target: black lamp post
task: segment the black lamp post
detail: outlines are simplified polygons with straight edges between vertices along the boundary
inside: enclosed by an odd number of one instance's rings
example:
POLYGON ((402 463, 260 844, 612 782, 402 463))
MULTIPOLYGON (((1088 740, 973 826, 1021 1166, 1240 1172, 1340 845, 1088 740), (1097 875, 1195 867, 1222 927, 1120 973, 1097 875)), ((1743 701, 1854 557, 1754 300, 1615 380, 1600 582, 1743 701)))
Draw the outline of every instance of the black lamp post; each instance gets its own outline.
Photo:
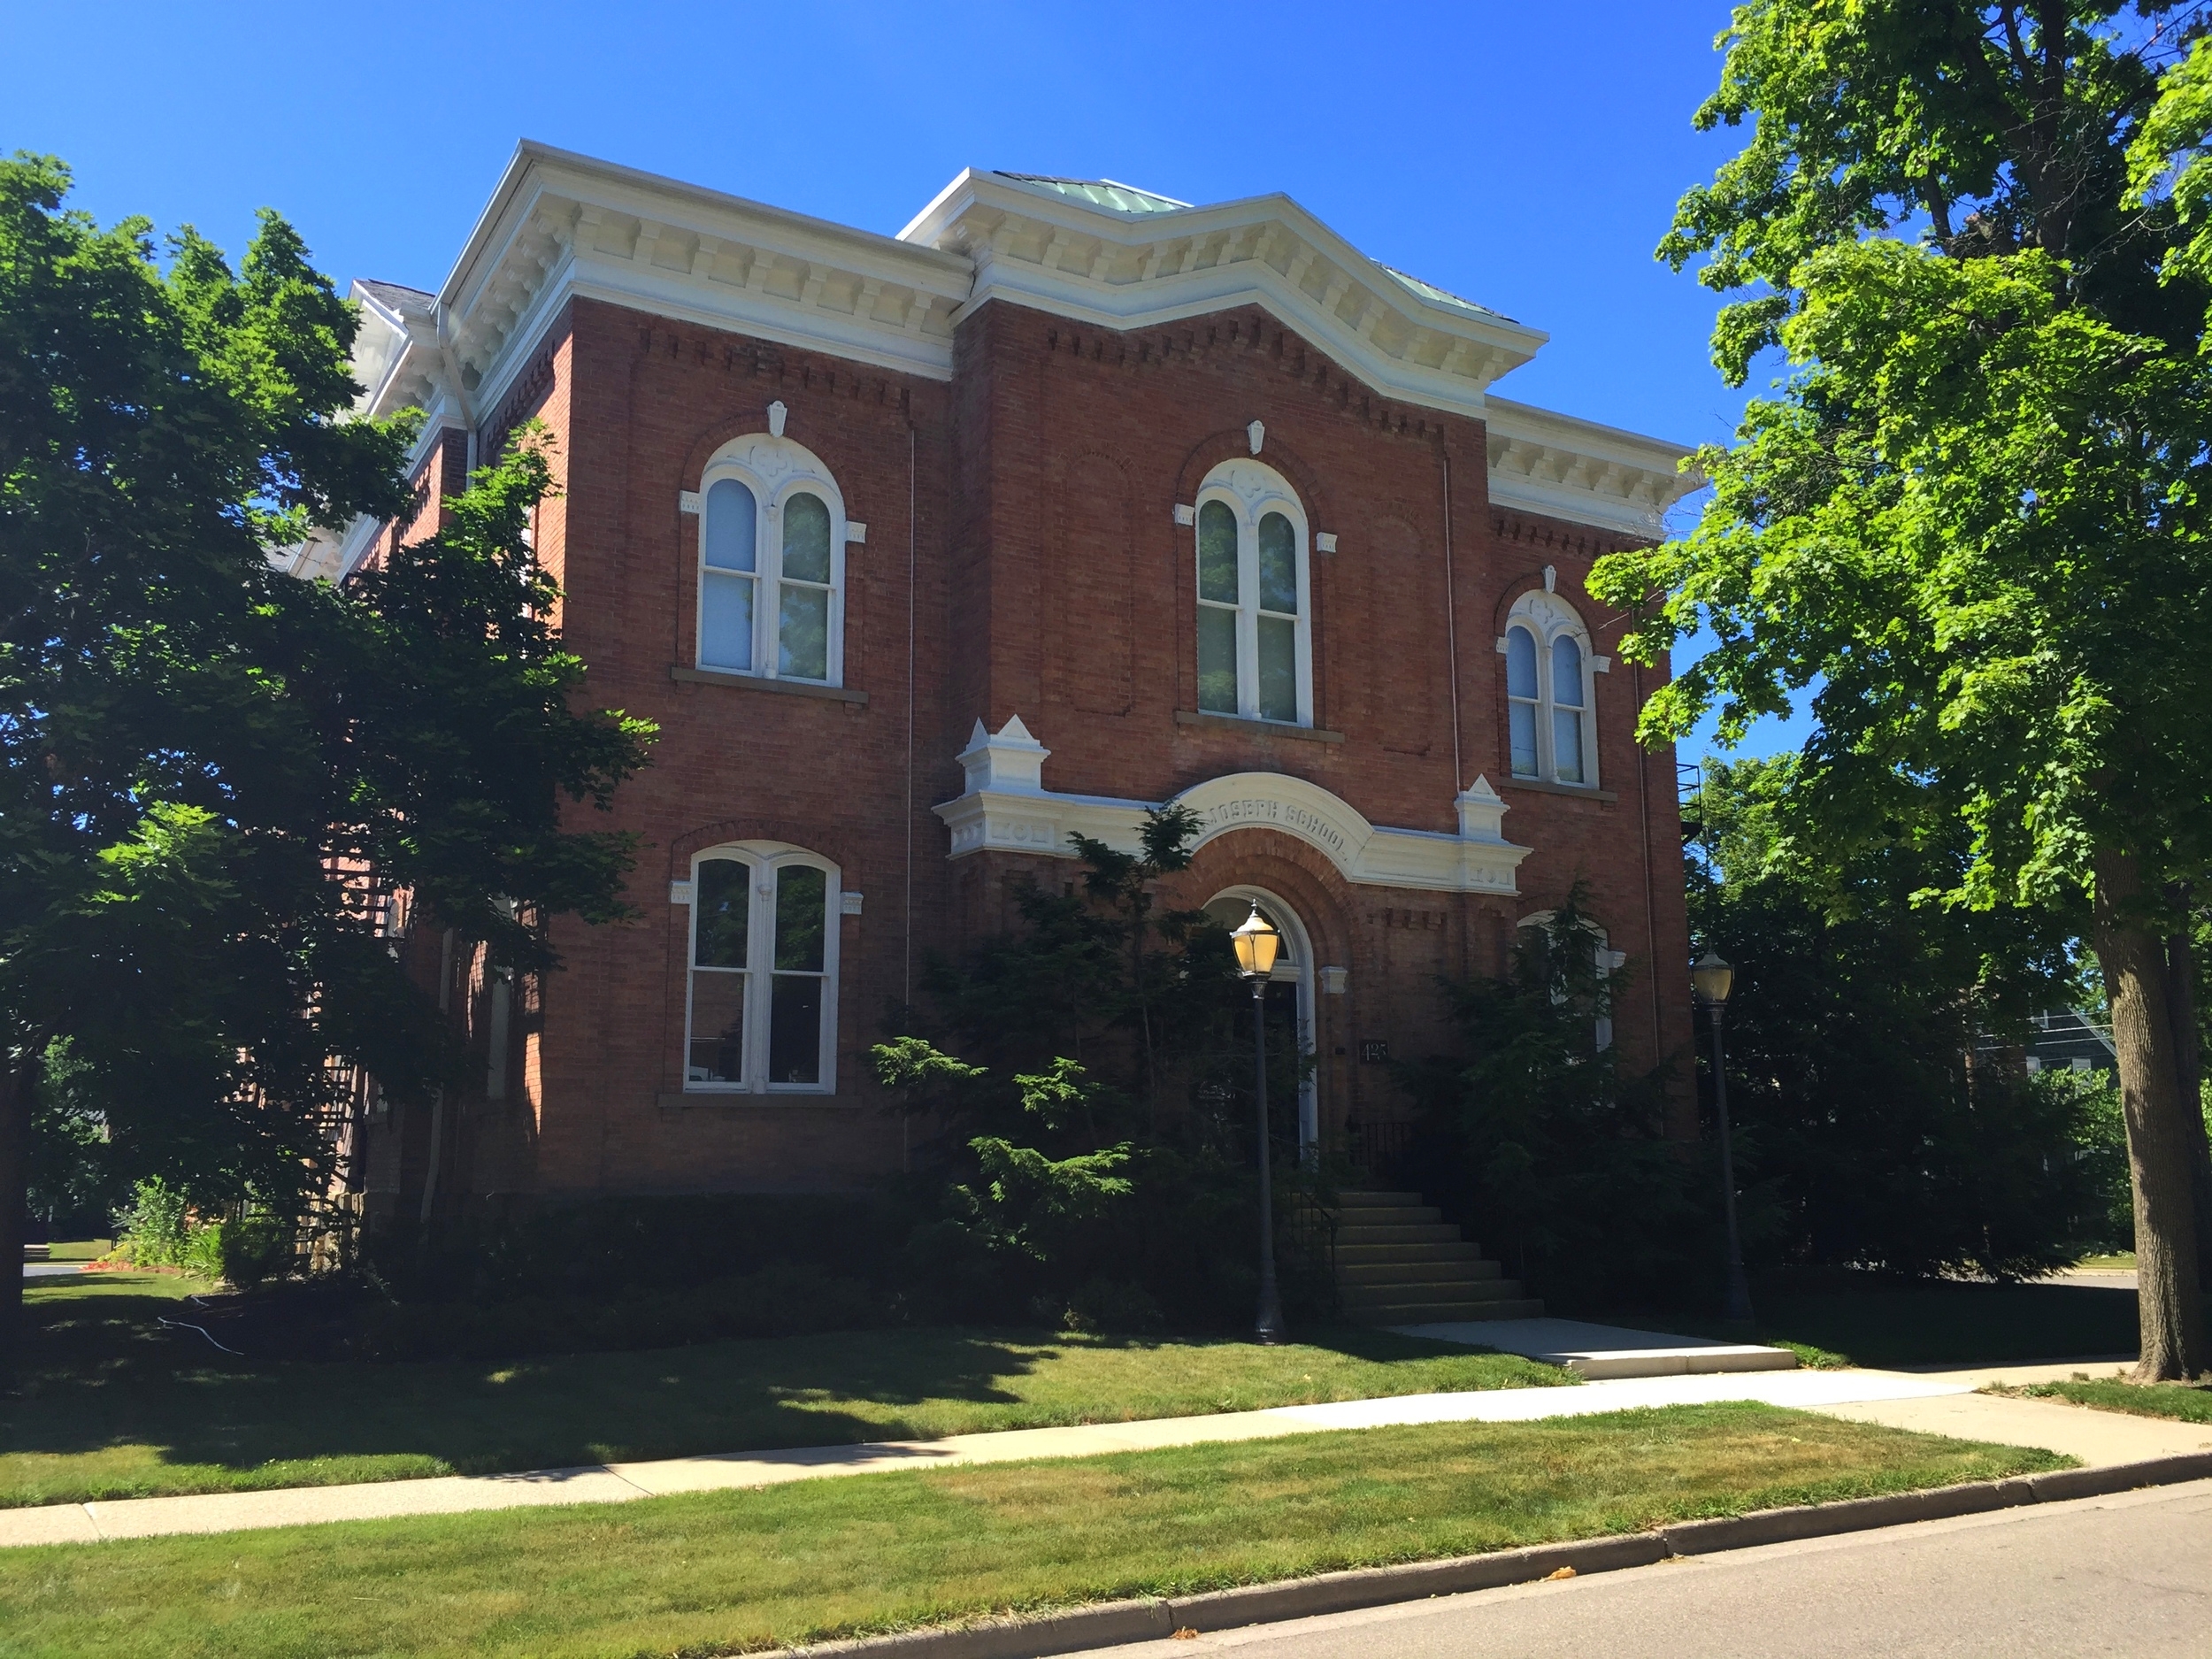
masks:
POLYGON ((1714 1080, 1724 1191, 1727 1252, 1726 1318, 1747 1325, 1755 1318, 1740 1251, 1732 1162, 1732 1136, 1727 1102, 1723 1028, 1725 1005, 1732 987, 1733 967, 1710 949, 1691 969, 1695 998, 1709 1013, 1712 1030, 1714 1080))
POLYGON ((1262 917, 1255 902, 1248 920, 1233 932, 1232 940, 1242 975, 1252 982, 1256 1047, 1256 1095, 1257 1110, 1260 1248, 1260 1289, 1255 1333, 1259 1343, 1273 1346, 1281 1340, 1284 1330, 1275 1267, 1271 1183, 1271 1154, 1268 1110, 1263 995, 1280 944, 1280 934, 1262 917))

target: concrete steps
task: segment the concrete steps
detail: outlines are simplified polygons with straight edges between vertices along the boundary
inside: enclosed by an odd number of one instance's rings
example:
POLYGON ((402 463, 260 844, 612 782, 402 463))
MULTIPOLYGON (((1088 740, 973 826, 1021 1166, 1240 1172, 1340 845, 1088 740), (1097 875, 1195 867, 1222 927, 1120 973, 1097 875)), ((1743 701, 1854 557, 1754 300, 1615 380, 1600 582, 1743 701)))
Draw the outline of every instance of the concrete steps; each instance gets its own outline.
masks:
POLYGON ((1342 1193, 1336 1216, 1336 1275, 1340 1303, 1346 1316, 1357 1324, 1382 1325, 1540 1317, 1542 1302, 1523 1296, 1518 1281, 1504 1278, 1499 1263, 1480 1256, 1479 1247, 1414 1193, 1360 1191, 1342 1193))

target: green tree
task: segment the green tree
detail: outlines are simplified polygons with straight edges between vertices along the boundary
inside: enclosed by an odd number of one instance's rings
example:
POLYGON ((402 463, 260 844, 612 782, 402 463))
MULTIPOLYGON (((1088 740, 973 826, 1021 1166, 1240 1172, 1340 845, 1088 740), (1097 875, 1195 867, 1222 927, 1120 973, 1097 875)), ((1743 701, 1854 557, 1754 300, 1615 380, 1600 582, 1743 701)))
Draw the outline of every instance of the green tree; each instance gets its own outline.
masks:
POLYGON ((2202 354, 2206 290, 2173 257, 2188 241, 2175 204, 2131 199, 2128 155, 2199 18, 2195 5, 1890 0, 1752 0, 1734 12, 1719 91, 1697 112, 1701 127, 1750 123, 1745 150, 1682 200, 1661 256, 1730 296, 1714 330, 1716 362, 1739 385, 1769 347, 1788 360, 1776 394, 1749 406, 1735 449, 1700 454, 1715 494, 1689 536, 1601 562, 1591 588, 1640 617, 1623 652, 1649 662, 1703 622, 1718 641, 1647 706, 1644 735, 1677 738, 1716 703, 1724 739, 1803 694, 1816 720, 1793 794, 1800 821, 1846 843, 1886 822, 1963 821, 1971 854, 1932 898, 1952 905, 2045 908, 2072 919, 2091 941, 2110 995, 2136 1193, 2144 1379, 2212 1370, 2198 1276, 2193 1138, 2173 990, 2180 894, 2205 873, 2212 764, 2203 711, 2212 705, 2212 365, 2202 354))
MULTIPOLYGON (((353 318, 284 220, 268 212, 237 272, 188 228, 171 240, 165 268, 143 219, 104 228, 63 205, 70 178, 58 162, 22 155, 0 166, 0 1261, 19 1256, 30 1128, 42 1095, 103 1118, 120 1162, 213 1194, 291 1189, 312 1178, 339 1064, 364 1064, 402 1097, 436 1087, 455 1061, 433 999, 415 988, 361 899, 365 878, 417 891, 440 920, 522 970, 553 966, 546 930, 557 915, 615 916, 631 849, 622 836, 571 827, 562 799, 600 802, 642 759, 648 727, 569 708, 581 672, 550 622, 558 595, 528 550, 528 515, 550 479, 541 442, 526 442, 477 477, 444 531, 343 589, 293 580, 271 557, 310 530, 399 513, 412 424, 351 420, 353 318)), ((0 1289, 0 1371, 14 1356, 20 1318, 19 1280, 0 1289)))
POLYGON ((1398 1079, 1415 1100, 1423 1128, 1407 1160, 1420 1168, 1422 1187, 1452 1215, 1476 1225, 1540 1294, 1614 1307, 1679 1297, 1717 1259, 1717 1172, 1685 1160, 1664 1135, 1665 1077, 1625 1075, 1617 1048, 1595 1044, 1624 987, 1621 972, 1601 964, 1579 884, 1542 925, 1521 928, 1504 976, 1440 980, 1440 992, 1460 1040, 1454 1052, 1398 1066, 1398 1079))
POLYGON ((1793 1263, 1877 1266, 1913 1275, 1962 1270, 2012 1277, 2045 1272, 2106 1241, 2108 1226, 2080 1149, 2096 1138, 2070 1077, 2029 1079, 2018 1059, 2034 1011, 2078 1001, 2067 927, 2050 910, 1916 904, 1913 895, 1955 884, 1968 856, 1968 830, 1957 818, 1901 826, 1894 840, 1870 839, 1844 856, 1793 834, 1793 800, 1800 761, 1786 757, 1707 764, 1697 806, 1702 833, 1689 873, 1694 950, 1710 948, 1742 966, 1726 1012, 1731 1102, 1746 1162, 1774 1201, 1777 1253, 1793 1263))
MULTIPOLYGON (((907 1011, 939 1038, 903 1034, 872 1050, 879 1079, 928 1135, 916 1145, 908 1275, 947 1317, 995 1317, 1048 1305, 1104 1323, 1147 1323, 1164 1315, 1209 1325, 1243 1313, 1257 1279, 1245 1244, 1256 1197, 1249 1027, 1237 1023, 1252 1001, 1224 931, 1202 911, 1159 908, 1153 887, 1160 877, 1189 867, 1196 815, 1171 805, 1148 813, 1133 853, 1076 837, 1082 877, 1057 893, 1030 879, 1012 884, 1021 926, 954 962, 931 964, 924 1008, 907 1011)), ((1270 1087, 1275 1124, 1294 1123, 1297 1092, 1310 1060, 1286 1031, 1271 1033, 1270 1087)))

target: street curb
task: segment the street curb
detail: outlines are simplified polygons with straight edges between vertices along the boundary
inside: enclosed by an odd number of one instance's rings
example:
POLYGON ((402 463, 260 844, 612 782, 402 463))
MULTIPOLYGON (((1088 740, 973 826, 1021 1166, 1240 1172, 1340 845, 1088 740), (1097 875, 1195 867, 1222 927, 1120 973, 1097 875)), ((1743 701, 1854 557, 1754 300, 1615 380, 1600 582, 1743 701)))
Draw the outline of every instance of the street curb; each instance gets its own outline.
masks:
POLYGON ((776 1650, 768 1659, 831 1659, 834 1655, 890 1659, 1033 1659, 1171 1636, 1179 1630, 1210 1632, 1647 1565, 1676 1556, 1696 1555, 2212 1478, 2212 1451, 2138 1462, 1681 1523, 1640 1533, 1543 1545, 1475 1555, 1337 1572, 1183 1597, 1133 1599, 1029 1618, 987 1621, 949 1630, 927 1630, 776 1650))

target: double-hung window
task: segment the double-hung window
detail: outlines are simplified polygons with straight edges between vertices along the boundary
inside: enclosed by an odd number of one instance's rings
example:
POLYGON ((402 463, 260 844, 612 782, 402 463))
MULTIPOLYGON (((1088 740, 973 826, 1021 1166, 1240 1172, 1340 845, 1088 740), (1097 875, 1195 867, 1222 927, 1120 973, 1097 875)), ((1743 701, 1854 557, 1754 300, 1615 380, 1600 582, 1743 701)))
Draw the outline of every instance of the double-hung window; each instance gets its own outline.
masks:
POLYGON ((1239 460, 1217 468, 1202 487, 1196 514, 1196 641, 1198 709, 1202 712, 1297 725, 1311 724, 1310 597, 1305 519, 1294 493, 1272 468, 1239 460))
POLYGON ((833 1087, 836 958, 835 912, 841 897, 836 868, 809 852, 763 843, 747 843, 703 852, 694 863, 686 1042, 686 1087, 703 1091, 827 1092, 833 1087))
POLYGON ((1600 664, 1589 653, 1587 636, 1571 607, 1552 594, 1527 594, 1514 606, 1499 647, 1505 658, 1509 770, 1514 777, 1587 787, 1597 782, 1592 717, 1594 672, 1600 664))
POLYGON ((831 685, 841 684, 845 518, 834 484, 809 452, 789 441, 756 434, 718 453, 704 471, 699 535, 697 665, 703 669, 831 685))

